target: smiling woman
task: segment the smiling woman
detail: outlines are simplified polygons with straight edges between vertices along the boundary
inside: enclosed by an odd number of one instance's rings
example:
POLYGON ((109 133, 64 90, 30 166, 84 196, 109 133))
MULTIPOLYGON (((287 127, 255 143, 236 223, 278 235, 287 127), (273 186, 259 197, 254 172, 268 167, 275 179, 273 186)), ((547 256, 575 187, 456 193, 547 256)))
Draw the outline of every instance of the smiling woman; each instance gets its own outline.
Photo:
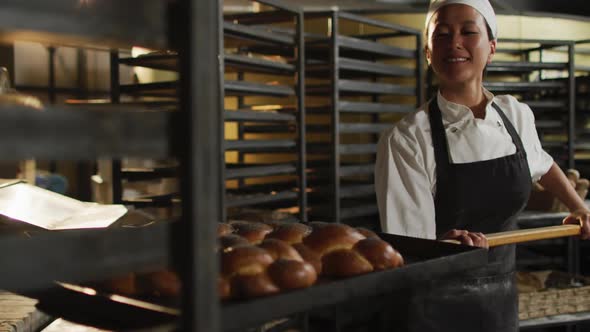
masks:
POLYGON ((475 93, 471 96, 475 99, 481 99, 481 88, 484 67, 491 62, 496 48, 496 41, 493 35, 489 34, 486 22, 482 16, 472 7, 461 4, 454 4, 442 8, 433 15, 428 27, 428 43, 425 50, 427 60, 438 77, 446 91, 460 91, 465 88, 473 88, 475 93))
MULTIPOLYGON (((437 96, 413 113, 406 116, 381 137, 378 147, 375 175, 375 183, 382 227, 385 232, 420 237, 457 240, 464 244, 487 248, 488 242, 484 234, 515 229, 515 217, 525 207, 533 181, 538 181, 547 189, 559 197, 572 212, 565 222, 582 223, 585 239, 590 235, 590 213, 552 158, 541 148, 531 109, 510 95, 495 96, 482 86, 484 68, 492 61, 497 45, 497 25, 494 11, 488 0, 436 0, 431 3, 425 25, 426 46, 424 50, 428 63, 438 78, 439 88, 437 96)), ((408 304, 407 331, 518 331, 517 295, 514 283, 514 245, 490 248, 487 266, 444 281, 435 281, 411 297, 408 304)))

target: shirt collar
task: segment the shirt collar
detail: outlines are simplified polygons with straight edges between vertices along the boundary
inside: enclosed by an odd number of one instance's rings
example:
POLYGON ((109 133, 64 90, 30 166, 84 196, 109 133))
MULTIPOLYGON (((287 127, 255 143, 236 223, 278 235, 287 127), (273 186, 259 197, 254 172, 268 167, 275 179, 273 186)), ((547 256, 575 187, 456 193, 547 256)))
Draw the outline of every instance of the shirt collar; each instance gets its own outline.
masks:
MULTIPOLYGON (((472 111, 468 107, 464 105, 455 103, 447 100, 443 97, 439 90, 437 94, 437 102, 442 115, 443 121, 449 123, 454 123, 462 121, 469 120, 474 118, 472 111)), ((483 93, 487 101, 486 108, 486 117, 487 119, 489 114, 488 109, 491 105, 493 101, 494 96, 491 92, 486 89, 482 87, 483 93)))

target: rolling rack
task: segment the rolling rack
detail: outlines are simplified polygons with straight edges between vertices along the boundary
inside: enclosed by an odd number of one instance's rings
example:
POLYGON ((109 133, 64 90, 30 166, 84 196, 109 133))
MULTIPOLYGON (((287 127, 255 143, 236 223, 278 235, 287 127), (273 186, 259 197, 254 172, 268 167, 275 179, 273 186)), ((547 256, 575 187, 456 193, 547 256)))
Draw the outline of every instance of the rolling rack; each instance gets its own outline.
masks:
POLYGON ((24 37, 49 44, 92 45, 110 50, 139 45, 155 49, 174 49, 178 51, 180 80, 177 84, 180 106, 176 112, 158 110, 149 105, 128 104, 98 105, 51 105, 40 111, 10 104, 1 104, 0 147, 5 159, 31 157, 64 160, 95 160, 100 157, 179 158, 182 185, 182 218, 173 222, 160 222, 142 227, 50 232, 3 233, 0 249, 11 254, 2 256, 3 273, 0 279, 0 288, 28 295, 39 300, 38 307, 49 314, 89 325, 116 330, 131 328, 214 332, 222 330, 242 331, 270 320, 368 296, 374 296, 460 271, 484 266, 486 258, 485 250, 428 240, 382 235, 384 240, 393 243, 404 254, 406 265, 398 269, 378 272, 347 279, 322 282, 309 288, 260 299, 219 304, 217 293, 218 259, 215 255, 217 221, 221 219, 224 175, 221 160, 223 114, 221 36, 223 32, 219 3, 214 1, 177 1, 145 0, 122 3, 61 0, 50 2, 32 0, 25 4, 21 1, 4 1, 0 7, 0 28, 6 41, 24 37), (179 271, 183 285, 182 297, 173 304, 141 299, 132 299, 116 294, 106 294, 77 286, 87 282, 106 279, 130 272, 150 271, 171 266, 179 271))
POLYGON ((575 48, 576 64, 575 68, 576 74, 576 113, 579 118, 576 128, 577 133, 575 161, 577 169, 579 169, 582 177, 586 178, 590 177, 590 148, 590 131, 588 128, 588 120, 590 120, 590 89, 590 51, 588 47, 590 40, 581 40, 575 42, 575 48))
POLYGON ((310 219, 339 222, 379 229, 378 215, 374 187, 374 166, 377 143, 380 133, 387 129, 404 114, 411 112, 422 103, 423 77, 422 39, 419 31, 402 26, 340 11, 306 13, 306 21, 326 22, 327 34, 309 34, 306 43, 306 72, 308 76, 307 95, 315 100, 316 106, 307 106, 308 115, 316 117, 319 124, 308 122, 308 163, 310 167, 310 219))
MULTIPOLYGON (((6 103, 2 105, 2 149, 4 158, 16 160, 27 157, 44 158, 51 160, 94 160, 99 157, 137 156, 142 157, 166 157, 177 154, 183 162, 186 181, 185 197, 209 197, 184 205, 184 221, 139 229, 84 230, 36 234, 31 238, 4 233, 1 245, 4 251, 13 253, 2 258, 4 269, 0 282, 1 287, 9 290, 37 294, 42 304, 46 292, 55 285, 54 281, 80 282, 109 277, 130 271, 172 264, 187 268, 180 269, 185 286, 181 327, 185 330, 216 331, 219 325, 215 289, 216 260, 197 253, 213 251, 215 228, 214 222, 191 222, 195 220, 215 220, 219 218, 217 184, 213 180, 219 171, 219 159, 202 146, 218 147, 218 112, 220 100, 217 87, 207 84, 197 84, 205 77, 210 83, 221 81, 217 61, 218 38, 209 38, 218 32, 218 4, 214 2, 183 1, 175 4, 183 15, 176 21, 183 37, 175 42, 183 57, 183 77, 181 87, 182 110, 175 119, 169 114, 158 112, 144 112, 139 108, 105 106, 99 111, 83 106, 48 106, 42 112, 6 103), (178 227, 182 235, 171 241, 172 224, 178 227), (178 145, 176 135, 182 135, 184 145, 178 145), (200 56, 191 55, 197 49, 200 56), (197 170, 195 160, 201 165, 197 170)), ((23 39, 58 45, 97 45, 106 49, 139 45, 157 48, 167 48, 169 3, 165 1, 147 0, 122 3, 57 0, 50 3, 43 1, 4 1, 0 6, 3 40, 8 42, 23 39)))
MULTIPOLYGON (((226 195, 223 199, 222 220, 226 220, 228 211, 235 211, 239 217, 239 209, 245 207, 264 207, 270 209, 284 209, 291 212, 293 220, 307 221, 306 215, 305 132, 305 115, 303 86, 305 74, 303 70, 304 53, 303 32, 303 14, 299 9, 289 7, 274 1, 259 1, 270 9, 256 13, 225 15, 223 25, 223 38, 220 42, 224 61, 225 78, 222 87, 225 98, 224 125, 221 129, 223 144, 221 155, 225 179, 220 183, 226 195)), ((128 95, 173 98, 178 82, 156 82, 113 87, 114 95, 113 100, 118 100, 121 95, 128 95)), ((172 71, 178 71, 177 54, 155 54, 131 58, 113 59, 115 63, 172 71)), ((120 171, 120 165, 114 164, 114 192, 121 192, 120 179, 170 177, 175 175, 173 168, 149 170, 139 170, 132 173, 128 170, 120 171)), ((167 204, 172 201, 155 198, 151 203, 167 204)), ((230 213, 229 218, 235 217, 230 213)))

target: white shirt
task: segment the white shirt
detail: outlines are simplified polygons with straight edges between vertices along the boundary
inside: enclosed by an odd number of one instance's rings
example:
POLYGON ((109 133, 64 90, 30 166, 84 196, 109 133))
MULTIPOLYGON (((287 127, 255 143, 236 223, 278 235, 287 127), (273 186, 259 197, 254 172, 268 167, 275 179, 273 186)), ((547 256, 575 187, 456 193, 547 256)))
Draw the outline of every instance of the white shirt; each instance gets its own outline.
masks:
MULTIPOLYGON (((416 111, 407 115, 390 129, 383 133, 378 143, 375 170, 375 187, 383 232, 431 239, 436 239, 434 195, 436 191, 436 171, 435 158, 426 104, 416 111)), ((484 88, 484 95, 488 101, 484 119, 477 119, 468 107, 448 101, 438 92, 438 105, 441 112, 449 149, 451 163, 467 163, 492 159, 507 156, 515 153, 516 149, 505 127, 501 118, 491 104, 494 102, 502 109, 520 137, 527 155, 532 181, 536 181, 547 172, 553 163, 553 158, 542 149, 535 126, 533 113, 527 105, 519 102, 513 96, 507 95, 495 96, 484 88)))

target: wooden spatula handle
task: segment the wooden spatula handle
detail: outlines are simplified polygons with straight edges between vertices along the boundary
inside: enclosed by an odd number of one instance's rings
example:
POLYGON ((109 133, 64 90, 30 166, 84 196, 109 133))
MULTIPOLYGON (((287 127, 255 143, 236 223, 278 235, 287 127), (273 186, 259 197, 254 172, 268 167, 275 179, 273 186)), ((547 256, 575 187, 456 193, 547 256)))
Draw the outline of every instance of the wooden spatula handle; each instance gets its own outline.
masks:
MULTIPOLYGON (((581 234, 581 226, 579 225, 566 224, 564 225, 552 226, 519 230, 485 234, 488 240, 489 247, 493 247, 502 245, 520 243, 555 238, 579 235, 581 234)), ((460 243, 458 240, 445 240, 445 242, 456 243, 460 243)))

